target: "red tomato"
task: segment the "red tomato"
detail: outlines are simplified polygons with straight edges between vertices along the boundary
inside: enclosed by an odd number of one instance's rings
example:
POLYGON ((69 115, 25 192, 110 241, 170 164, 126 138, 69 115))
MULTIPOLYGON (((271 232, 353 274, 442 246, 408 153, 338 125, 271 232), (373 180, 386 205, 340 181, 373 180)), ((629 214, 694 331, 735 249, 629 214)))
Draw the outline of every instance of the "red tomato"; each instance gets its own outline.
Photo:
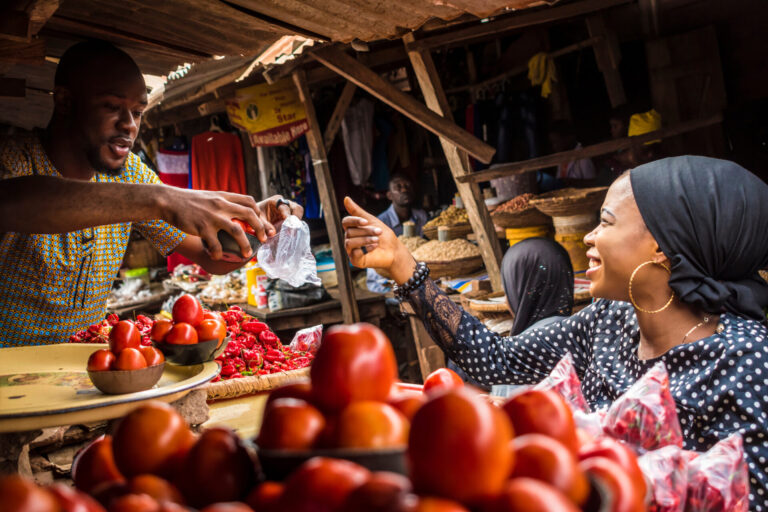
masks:
POLYGON ((126 348, 119 353, 112 368, 114 370, 135 370, 145 368, 147 367, 147 363, 141 351, 137 348, 126 348))
POLYGON ((372 512, 391 512, 403 509, 412 488, 411 484, 407 477, 399 474, 388 472, 374 472, 368 480, 349 494, 339 512, 357 512, 361 511, 372 512))
POLYGON ((416 412, 410 430, 408 450, 412 481, 417 492, 449 498, 467 504, 471 504, 482 497, 500 492, 509 476, 512 461, 509 446, 512 436, 512 430, 507 419, 501 410, 467 389, 453 389, 432 398, 416 412))
POLYGON ((515 465, 511 475, 512 479, 523 477, 533 478, 549 484, 556 488, 577 505, 583 504, 589 494, 589 484, 585 476, 578 466, 578 461, 572 452, 559 441, 541 434, 527 434, 515 438, 512 443, 515 455, 515 465))
POLYGON ((326 422, 321 412, 305 401, 293 398, 280 398, 269 403, 265 410, 257 443, 261 448, 270 449, 302 450, 311 448, 324 428, 326 422))
POLYGON ((193 326, 187 323, 176 323, 165 337, 165 343, 174 344, 194 344, 198 343, 198 337, 197 332, 193 326))
POLYGON ((160 506, 157 501, 145 494, 129 494, 117 498, 112 501, 109 507, 109 512, 160 512, 160 506))
POLYGON ((116 464, 123 474, 132 476, 150 473, 161 476, 174 475, 181 461, 185 457, 195 440, 182 417, 170 405, 160 402, 151 402, 137 408, 122 419, 115 429, 113 447, 116 464))
POLYGON ((117 498, 130 494, 127 485, 124 481, 111 481, 95 486, 89 493, 90 495, 106 508, 117 498))
POLYGON ((429 395, 442 390, 458 388, 464 386, 464 383, 460 376, 453 371, 447 368, 439 368, 430 374, 424 382, 423 391, 424 393, 429 395))
POLYGON ((482 508, 482 512, 578 512, 579 510, 568 498, 552 486, 540 481, 529 478, 515 478, 509 482, 501 494, 494 499, 486 506, 482 508))
POLYGON ((397 376, 397 366, 393 349, 386 335, 378 328, 370 324, 360 323, 359 324, 334 326, 327 330, 310 370, 314 400, 321 408, 338 411, 354 400, 366 400, 385 401, 397 376))
POLYGON ((256 232, 253 227, 252 227, 246 222, 240 219, 232 218, 231 220, 242 228, 245 232, 254 236, 256 236, 256 232))
POLYGON ((246 502, 254 511, 263 512, 279 512, 278 505, 284 490, 284 485, 278 482, 266 481, 257 486, 247 497, 246 502))
POLYGON ((579 449, 578 457, 581 461, 595 457, 604 457, 612 460, 620 465, 631 479, 635 485, 640 496, 645 496, 647 491, 646 481, 643 473, 638 464, 636 455, 629 447, 617 440, 610 438, 602 438, 583 445, 579 449))
POLYGON ((340 448, 388 448, 405 446, 408 441, 409 422, 401 413, 391 406, 381 402, 369 401, 355 401, 350 404, 339 413, 335 434, 336 438, 336 445, 340 448))
POLYGON ((305 462, 291 474, 285 482, 285 489, 282 495, 278 509, 282 511, 301 512, 329 512, 336 511, 344 502, 353 490, 364 483, 370 476, 369 471, 360 465, 344 460, 321 457, 315 457, 305 462))
POLYGON ((61 483, 55 483, 47 489, 56 500, 60 507, 62 512, 104 512, 104 508, 95 500, 86 494, 61 483))
POLYGON ((142 354, 145 359, 147 366, 155 366, 163 363, 165 360, 163 353, 157 349, 151 346, 142 346, 140 350, 142 354))
POLYGON ((150 338, 155 341, 161 342, 165 341, 166 336, 173 326, 173 322, 170 320, 161 319, 156 321, 153 326, 151 332, 150 338))
POLYGON ((103 371, 110 370, 116 359, 114 353, 108 349, 100 349, 90 354, 87 364, 87 371, 103 371))
POLYGON ((112 448, 112 436, 106 435, 98 438, 81 450, 74 458, 71 469, 72 478, 76 487, 83 492, 90 493, 97 486, 106 482, 123 482, 125 479, 116 466, 112 448))
POLYGON ((201 512, 254 512, 251 508, 244 503, 238 502, 226 502, 224 503, 218 503, 210 505, 204 508, 201 512))
POLYGON ((220 313, 215 311, 205 310, 204 308, 203 313, 203 320, 211 319, 212 320, 223 320, 223 319, 220 313))
POLYGON ((188 503, 198 509, 213 503, 243 500, 255 484, 256 474, 254 463, 243 443, 235 433, 225 428, 211 428, 204 431, 187 456, 177 481, 188 503))
POLYGON ((557 392, 550 390, 543 390, 527 389, 510 398, 502 407, 511 421, 516 435, 539 433, 556 439, 562 443, 575 454, 578 449, 577 435, 572 413, 568 405, 557 392))
POLYGON ((307 380, 284 385, 271 391, 267 399, 266 404, 267 405, 279 398, 294 398, 306 401, 306 402, 311 404, 312 396, 311 384, 309 380, 307 380))
POLYGON ((601 499, 600 510, 610 512, 640 512, 645 510, 644 497, 639 494, 637 486, 621 466, 612 460, 604 457, 591 457, 581 462, 580 467, 596 484, 603 487, 603 492, 599 493, 601 499))
POLYGON ((144 494, 148 495, 159 502, 172 502, 184 505, 184 501, 179 490, 172 484, 163 478, 150 474, 136 475, 127 482, 129 492, 133 494, 144 494))
POLYGON ((141 345, 141 333, 132 321, 128 320, 121 320, 111 330, 109 336, 109 349, 117 356, 123 349, 130 348, 138 349, 141 345))
POLYGON ((441 498, 431 497, 414 497, 415 501, 404 509, 408 512, 469 512, 469 510, 459 503, 454 501, 441 498))
POLYGON ((185 323, 189 324, 193 327, 197 327, 203 319, 203 310, 199 301, 193 296, 188 294, 184 294, 177 299, 172 308, 172 315, 174 323, 185 323))
POLYGON ((426 403, 427 399, 425 395, 421 393, 401 393, 392 397, 392 394, 388 400, 388 404, 400 411, 410 422, 413 418, 418 409, 426 403))
POLYGON ((196 328, 199 342, 208 341, 216 339, 220 345, 226 336, 227 332, 226 323, 222 320, 207 319, 202 321, 196 328))
POLYGON ((59 506, 57 501, 54 496, 45 490, 40 488, 31 480, 25 479, 18 475, 0 476, 0 510, 11 512, 59 512, 59 506))

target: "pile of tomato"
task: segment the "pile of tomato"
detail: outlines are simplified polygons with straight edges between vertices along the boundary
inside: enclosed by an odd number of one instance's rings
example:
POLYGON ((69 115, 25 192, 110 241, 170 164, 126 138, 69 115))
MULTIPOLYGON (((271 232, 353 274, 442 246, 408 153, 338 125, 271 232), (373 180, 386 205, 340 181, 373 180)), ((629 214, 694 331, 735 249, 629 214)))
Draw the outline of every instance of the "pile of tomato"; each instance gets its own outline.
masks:
POLYGON ((216 340, 221 344, 226 336, 226 325, 219 313, 205 310, 197 299, 193 295, 185 294, 177 298, 172 307, 172 320, 162 319, 155 322, 151 329, 151 339, 156 342, 180 345, 187 345, 216 340))
POLYGON ((162 353, 152 346, 145 346, 141 344, 142 337, 136 325, 131 320, 124 320, 116 323, 110 330, 108 337, 109 348, 97 350, 90 355, 87 364, 87 371, 136 370, 158 365, 163 363, 165 359, 162 353))
POLYGON ((227 335, 231 338, 223 353, 216 358, 222 365, 221 374, 213 381, 239 378, 256 375, 263 375, 308 367, 315 356, 311 350, 302 351, 294 350, 289 346, 283 345, 277 335, 264 323, 247 314, 239 306, 232 306, 230 309, 219 314, 226 324, 227 335))
MULTIPOLYGON (((100 323, 91 325, 87 329, 79 331, 68 339, 70 343, 108 343, 110 330, 120 321, 118 315, 111 313, 100 323)), ((140 314, 136 316, 134 323, 141 336, 141 345, 146 346, 151 346, 150 334, 155 320, 140 314)))

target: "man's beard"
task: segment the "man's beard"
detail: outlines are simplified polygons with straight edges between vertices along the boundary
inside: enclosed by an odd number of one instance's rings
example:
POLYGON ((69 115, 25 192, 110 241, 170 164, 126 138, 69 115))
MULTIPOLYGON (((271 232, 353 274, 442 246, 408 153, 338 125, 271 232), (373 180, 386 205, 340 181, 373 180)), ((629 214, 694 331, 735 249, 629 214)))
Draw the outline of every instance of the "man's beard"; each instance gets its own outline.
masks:
POLYGON ((110 168, 101 158, 99 154, 99 146, 89 146, 86 151, 86 156, 89 162, 89 163, 96 172, 112 176, 119 176, 123 171, 127 157, 122 161, 119 167, 115 168, 110 168))

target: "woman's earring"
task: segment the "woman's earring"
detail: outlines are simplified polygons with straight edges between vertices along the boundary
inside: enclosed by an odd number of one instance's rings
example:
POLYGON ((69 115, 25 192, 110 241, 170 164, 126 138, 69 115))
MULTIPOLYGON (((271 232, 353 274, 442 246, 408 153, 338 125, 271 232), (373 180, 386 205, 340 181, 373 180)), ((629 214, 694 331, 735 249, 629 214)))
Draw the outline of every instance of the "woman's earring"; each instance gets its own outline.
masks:
POLYGON ((646 265, 651 264, 659 265, 671 275, 671 270, 664 264, 649 260, 637 266, 632 273, 629 282, 629 295, 632 305, 639 311, 649 314, 655 314, 663 311, 671 305, 675 295, 673 290, 670 297, 664 306, 656 310, 647 310, 637 305, 632 294, 632 287, 633 281, 638 271, 646 265))

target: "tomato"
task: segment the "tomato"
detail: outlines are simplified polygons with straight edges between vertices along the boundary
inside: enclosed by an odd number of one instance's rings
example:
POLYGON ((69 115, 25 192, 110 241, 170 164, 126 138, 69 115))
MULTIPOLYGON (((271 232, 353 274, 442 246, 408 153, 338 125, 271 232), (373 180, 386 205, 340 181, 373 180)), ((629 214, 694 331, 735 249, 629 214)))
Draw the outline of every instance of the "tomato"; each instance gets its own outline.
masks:
POLYGON ((432 398, 416 412, 411 425, 408 447, 408 459, 410 463, 411 477, 415 490, 420 493, 440 496, 469 504, 485 496, 495 494, 501 491, 510 473, 512 460, 509 445, 512 438, 512 430, 503 412, 470 390, 462 388, 447 391, 432 398))
POLYGON ((350 404, 339 413, 335 434, 336 438, 336 446, 343 448, 385 448, 406 446, 408 439, 409 422, 401 413, 391 406, 381 402, 369 401, 355 401, 350 404))
POLYGON ((153 326, 151 332, 150 338, 155 341, 161 342, 165 341, 166 336, 173 326, 173 322, 170 320, 162 319, 156 321, 153 326))
POLYGON ((147 366, 155 366, 163 363, 165 360, 163 353, 157 349, 151 346, 142 346, 140 350, 146 362, 147 366))
POLYGON ((414 502, 403 509, 408 512, 469 512, 469 510, 459 503, 454 501, 441 498, 431 497, 415 497, 414 502))
POLYGON ((60 507, 62 512, 104 512, 104 508, 95 500, 86 494, 66 485, 59 483, 55 483, 47 489, 56 500, 60 507))
POLYGON ((100 437, 93 441, 78 453, 74 458, 71 469, 71 475, 75 485, 81 491, 89 493, 97 486, 106 482, 121 482, 125 480, 115 463, 112 447, 112 436, 106 435, 100 437))
POLYGON ((189 504, 198 508, 217 502, 225 502, 243 499, 255 484, 256 474, 254 463, 241 440, 234 432, 226 428, 211 428, 204 431, 187 456, 177 482, 189 504))
POLYGON ((194 327, 198 326, 203 319, 203 310, 199 301, 194 296, 187 294, 183 294, 175 302, 172 308, 172 315, 174 323, 186 323, 194 327))
POLYGON ((141 345, 141 333, 132 321, 128 320, 124 320, 118 322, 111 330, 109 336, 109 348, 114 354, 119 356, 119 353, 126 348, 131 348, 138 349, 141 345))
POLYGON ((89 493, 93 498, 97 500, 100 504, 106 508, 117 498, 130 494, 127 485, 125 481, 109 481, 95 486, 89 493))
POLYGON ((113 439, 113 449, 117 466, 124 475, 131 476, 150 473, 161 476, 169 476, 175 474, 181 460, 189 450, 196 439, 188 428, 183 418, 170 405, 160 402, 150 402, 139 407, 124 417, 116 427, 113 439))
POLYGON ((284 385, 271 391, 267 399, 266 404, 267 405, 279 398, 294 398, 306 401, 306 402, 311 404, 312 396, 311 384, 309 380, 307 380, 284 385))
POLYGON ((421 393, 417 394, 413 393, 399 393, 394 396, 390 395, 387 403, 399 411, 411 422, 417 410, 427 402, 426 396, 421 393))
POLYGON ((127 495, 119 497, 113 500, 109 507, 109 512, 160 512, 160 504, 151 497, 145 494, 127 494, 127 495))
POLYGON ((557 392, 550 390, 543 390, 527 389, 511 397, 502 407, 512 422, 516 435, 539 433, 556 439, 562 443, 575 454, 578 449, 578 444, 572 412, 567 404, 557 392))
POLYGON ((176 503, 172 502, 160 502, 160 512, 190 512, 186 507, 176 503))
POLYGON ((227 502, 225 503, 218 503, 210 505, 204 508, 201 512, 254 512, 251 508, 244 503, 238 502, 227 502))
POLYGON ((199 342, 208 341, 216 339, 221 344, 226 336, 227 332, 226 323, 222 320, 207 319, 202 321, 196 328, 199 342))
POLYGON ((339 512, 357 512, 361 511, 372 512, 391 512, 403 509, 412 487, 409 480, 404 475, 388 472, 374 472, 368 480, 349 494, 339 512))
POLYGON ((90 354, 87 364, 87 371, 105 371, 110 370, 116 358, 113 352, 108 349, 100 349, 90 354))
POLYGON ((247 497, 246 502, 254 511, 263 512, 279 512, 278 505, 285 487, 281 482, 266 481, 257 486, 247 497))
POLYGON ((305 401, 293 398, 280 398, 269 403, 265 410, 257 443, 261 448, 268 449, 302 450, 311 448, 324 428, 326 422, 321 412, 305 401))
POLYGON ((314 457, 301 465, 285 482, 285 489, 282 495, 278 509, 282 511, 301 512, 331 512, 337 510, 344 502, 353 490, 364 483, 370 476, 369 471, 360 465, 348 461, 321 457, 314 457))
POLYGON ((145 368, 147 367, 147 363, 141 351, 137 348, 126 348, 119 353, 112 367, 113 370, 135 370, 145 368))
POLYGON ((612 438, 602 438, 583 445, 579 450, 578 456, 581 461, 595 457, 604 457, 612 460, 621 466, 633 482, 640 496, 645 496, 647 491, 646 481, 643 473, 638 464, 636 455, 628 446, 612 438))
POLYGON ((45 490, 40 488, 31 480, 25 479, 18 475, 0 476, 0 510, 11 512, 59 512, 59 505, 54 496, 45 490))
POLYGON ((533 478, 547 483, 559 490, 577 505, 583 504, 589 492, 589 484, 583 472, 579 469, 576 457, 561 443, 555 439, 541 434, 527 434, 515 438, 512 444, 514 449, 515 457, 515 466, 511 475, 512 479, 523 477, 533 478))
POLYGON ((205 310, 204 308, 203 313, 203 320, 209 320, 207 319, 216 320, 223 320, 223 319, 220 313, 215 311, 205 310))
POLYGON ((256 236, 256 232, 253 227, 252 227, 246 222, 240 219, 232 218, 231 221, 240 226, 243 230, 245 232, 254 236, 256 236))
POLYGON ((314 400, 322 408, 338 411, 354 400, 364 400, 385 401, 397 376, 397 366, 393 349, 386 335, 378 328, 370 324, 360 323, 359 324, 334 326, 327 330, 310 370, 314 400))
POLYGON ((198 343, 198 337, 197 332, 193 326, 187 323, 176 323, 165 337, 165 343, 174 344, 194 344, 198 343))
POLYGON ((426 377, 422 391, 428 395, 433 393, 448 389, 463 387, 464 383, 460 376, 453 371, 447 368, 439 368, 426 377))
POLYGON ((150 474, 136 475, 127 482, 129 492, 133 494, 144 494, 148 495, 159 502, 172 502, 180 504, 185 503, 179 490, 172 484, 163 478, 150 474))
POLYGON ((637 486, 621 466, 612 460, 605 457, 592 457, 582 461, 579 465, 584 472, 595 481, 597 485, 602 486, 604 492, 600 492, 600 510, 610 512, 640 512, 646 510, 644 502, 644 495, 639 495, 637 486))
POLYGON ((482 512, 578 512, 579 510, 568 498, 552 486, 537 480, 529 478, 515 478, 509 482, 500 495, 493 499, 490 504, 482 508, 482 512))

